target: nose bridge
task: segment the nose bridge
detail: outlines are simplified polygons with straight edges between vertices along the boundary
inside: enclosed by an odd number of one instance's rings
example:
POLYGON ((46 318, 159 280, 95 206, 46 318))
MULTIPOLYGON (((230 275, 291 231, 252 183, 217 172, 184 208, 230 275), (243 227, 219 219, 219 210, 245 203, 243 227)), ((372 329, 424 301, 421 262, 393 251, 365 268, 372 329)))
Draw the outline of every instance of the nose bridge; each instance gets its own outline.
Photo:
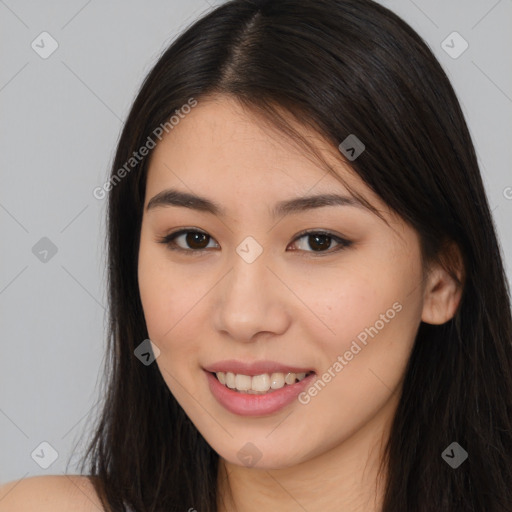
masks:
POLYGON ((247 237, 237 248, 231 259, 232 267, 221 286, 219 299, 216 303, 216 328, 229 333, 235 339, 241 341, 250 341, 256 333, 263 331, 276 333, 284 331, 287 324, 287 317, 285 305, 280 297, 278 281, 268 267, 268 255, 261 245, 251 237, 247 237))
POLYGON ((232 270, 228 278, 224 292, 226 300, 231 308, 235 307, 241 312, 244 310, 251 311, 253 316, 257 309, 266 309, 268 302, 272 300, 272 294, 269 289, 268 280, 270 272, 267 267, 268 259, 263 253, 255 257, 254 249, 250 248, 245 254, 242 249, 247 249, 247 246, 241 244, 232 259, 232 270))
POLYGON ((268 278, 269 269, 267 268, 269 251, 264 249, 263 245, 252 236, 246 236, 235 248, 234 253, 230 259, 230 263, 232 263, 232 271, 229 279, 231 288, 230 292, 239 295, 256 296, 263 288, 263 284, 268 278))
POLYGON ((238 286, 241 288, 237 292, 247 293, 250 295, 255 295, 264 290, 263 284, 268 280, 269 271, 267 267, 268 262, 268 254, 262 251, 259 255, 256 248, 249 243, 245 242, 238 246, 236 253, 232 258, 233 266, 232 277, 234 286, 238 286))

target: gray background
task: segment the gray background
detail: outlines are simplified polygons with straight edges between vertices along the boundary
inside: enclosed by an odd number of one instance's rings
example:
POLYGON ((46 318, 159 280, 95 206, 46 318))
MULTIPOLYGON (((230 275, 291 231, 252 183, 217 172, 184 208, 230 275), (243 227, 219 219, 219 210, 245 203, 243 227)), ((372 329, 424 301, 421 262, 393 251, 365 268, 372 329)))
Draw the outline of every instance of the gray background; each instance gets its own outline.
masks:
MULTIPOLYGON (((16 0, 0 0, 0 113, 0 170, 1 174, 0 205, 1 236, 0 297, 1 324, 0 391, 0 483, 27 476, 62 473, 73 472, 82 444, 72 451, 82 432, 88 430, 87 415, 94 414, 104 355, 105 339, 105 286, 104 221, 106 201, 94 198, 91 191, 105 182, 122 124, 141 81, 174 37, 216 2, 200 0, 144 1, 55 0, 43 2, 16 0), (33 41, 48 50, 50 40, 37 37, 46 30, 60 46, 45 60, 30 47, 33 41), (58 248, 54 255, 34 254, 33 247, 45 236, 58 248), (46 470, 40 464, 49 463, 52 451, 40 442, 48 442, 59 456, 46 470)), ((512 0, 381 0, 384 4, 401 16, 426 40, 451 78, 470 126, 511 280, 512 236, 507 224, 512 212, 512 135, 512 66, 510 61, 512 0), (469 48, 456 59, 446 53, 441 43, 455 30, 469 43, 469 48)), ((461 42, 450 37, 444 45, 452 54, 461 50, 461 42)))

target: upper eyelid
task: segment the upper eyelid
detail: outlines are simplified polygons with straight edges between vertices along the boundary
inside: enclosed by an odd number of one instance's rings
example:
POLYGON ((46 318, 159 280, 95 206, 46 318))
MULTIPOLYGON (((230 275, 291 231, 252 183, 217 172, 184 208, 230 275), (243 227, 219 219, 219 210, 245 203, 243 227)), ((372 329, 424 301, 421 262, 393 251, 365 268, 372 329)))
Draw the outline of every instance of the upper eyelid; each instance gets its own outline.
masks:
MULTIPOLYGON (((293 243, 305 236, 316 234, 327 236, 333 239, 340 245, 349 245, 353 242, 341 235, 337 235, 331 231, 320 228, 309 228, 311 229, 304 230, 298 233, 293 239, 291 243, 293 243)), ((180 236, 191 232, 203 234, 207 236, 219 245, 215 238, 206 232, 196 228, 181 228, 164 236, 161 241, 165 243, 173 241, 180 236)), ((182 250, 186 252, 193 252, 198 253, 207 250, 206 248, 194 250, 177 246, 177 250, 182 250)), ((329 251, 318 251, 317 254, 321 254, 323 252, 327 253, 329 251)), ((307 252, 316 252, 314 251, 304 251, 307 252)))
MULTIPOLYGON (((335 234, 331 231, 318 228, 313 228, 299 232, 294 238, 294 241, 304 236, 314 234, 319 234, 335 238, 343 239, 343 236, 335 234)), ((196 228, 183 228, 172 232, 164 236, 164 238, 168 238, 175 237, 191 232, 202 234, 206 235, 215 240, 213 236, 206 232, 196 228)))

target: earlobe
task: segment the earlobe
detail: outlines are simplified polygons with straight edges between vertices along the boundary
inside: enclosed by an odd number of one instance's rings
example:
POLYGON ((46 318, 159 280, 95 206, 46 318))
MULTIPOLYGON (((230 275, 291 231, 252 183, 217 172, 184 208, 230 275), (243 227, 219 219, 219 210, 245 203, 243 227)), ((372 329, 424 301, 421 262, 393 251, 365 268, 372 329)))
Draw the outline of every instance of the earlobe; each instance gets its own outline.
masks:
POLYGON ((424 290, 424 301, 421 320, 426 323, 437 325, 441 325, 452 319, 456 312, 460 302, 462 294, 463 283, 462 274, 462 259, 458 250, 455 247, 455 255, 452 251, 452 256, 455 256, 455 261, 452 260, 452 268, 456 268, 456 280, 441 264, 437 264, 429 273, 424 290))

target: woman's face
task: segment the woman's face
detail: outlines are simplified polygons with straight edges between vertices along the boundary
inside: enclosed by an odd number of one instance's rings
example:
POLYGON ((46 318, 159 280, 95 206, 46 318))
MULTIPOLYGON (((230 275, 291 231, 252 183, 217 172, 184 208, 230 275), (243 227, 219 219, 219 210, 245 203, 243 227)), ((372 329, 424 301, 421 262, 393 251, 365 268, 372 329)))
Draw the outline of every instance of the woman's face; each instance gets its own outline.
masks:
POLYGON ((313 207, 313 201, 302 201, 289 208, 278 206, 301 198, 332 194, 353 198, 341 183, 226 96, 212 101, 200 102, 156 145, 148 172, 140 245, 138 275, 141 298, 150 339, 161 350, 156 362, 172 394, 213 449, 231 463, 266 468, 286 467, 307 461, 337 447, 357 433, 377 432, 395 410, 397 393, 422 315, 424 286, 417 232, 391 213, 384 203, 342 162, 339 155, 311 133, 307 134, 331 163, 336 161, 340 175, 382 213, 390 225, 356 202, 313 207), (219 208, 214 214, 198 200, 173 205, 172 194, 159 201, 154 198, 168 190, 201 197, 219 208), (167 235, 185 230, 167 244, 161 242, 167 235), (212 372, 224 372, 223 385, 212 372), (247 393, 248 385, 255 388, 264 394, 247 393), (290 383, 314 371, 295 385, 290 383))

